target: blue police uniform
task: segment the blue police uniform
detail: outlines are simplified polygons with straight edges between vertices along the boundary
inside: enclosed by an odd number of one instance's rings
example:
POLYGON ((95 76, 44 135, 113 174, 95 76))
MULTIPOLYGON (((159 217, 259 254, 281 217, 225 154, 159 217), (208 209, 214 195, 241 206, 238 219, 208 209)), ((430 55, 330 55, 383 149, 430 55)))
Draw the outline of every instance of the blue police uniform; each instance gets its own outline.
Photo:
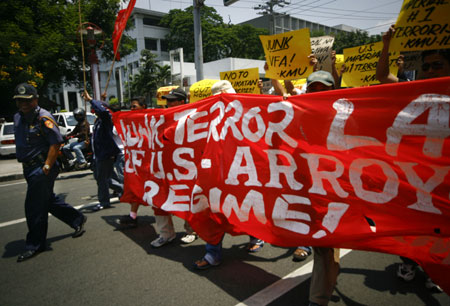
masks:
POLYGON ((94 167, 94 175, 97 182, 98 190, 98 197, 99 203, 93 210, 99 210, 105 208, 110 207, 110 197, 109 190, 115 159, 120 150, 113 138, 113 123, 111 114, 102 101, 94 100, 90 100, 91 106, 97 116, 97 119, 94 125, 91 142, 92 146, 95 166, 94 167))
POLYGON ((51 145, 63 143, 63 139, 55 122, 53 116, 46 110, 38 107, 30 113, 26 114, 19 112, 14 115, 14 125, 16 148, 16 156, 19 162, 23 163, 23 170, 24 176, 27 182, 27 191, 25 203, 25 211, 28 228, 28 233, 26 239, 26 249, 33 251, 43 251, 46 247, 46 240, 48 224, 48 212, 76 230, 80 228, 86 220, 85 216, 80 212, 68 204, 61 198, 55 195, 53 190, 55 181, 59 171, 57 163, 52 167, 46 176, 42 169, 51 145))

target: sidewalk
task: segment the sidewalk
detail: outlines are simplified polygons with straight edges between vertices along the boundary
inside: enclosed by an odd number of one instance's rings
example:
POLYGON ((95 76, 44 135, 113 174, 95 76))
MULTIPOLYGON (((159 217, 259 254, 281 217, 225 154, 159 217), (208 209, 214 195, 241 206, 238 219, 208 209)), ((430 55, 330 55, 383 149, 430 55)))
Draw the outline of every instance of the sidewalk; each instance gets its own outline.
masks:
POLYGON ((14 157, 2 157, 0 160, 0 182, 13 180, 22 179, 23 179, 23 177, 22 164, 18 162, 16 158, 14 157))
MULTIPOLYGON (((0 182, 23 179, 24 178, 23 173, 22 164, 18 162, 15 157, 2 157, 0 160, 0 182)), ((91 170, 87 169, 86 170, 82 170, 67 172, 61 172, 59 176, 64 176, 82 173, 85 172, 91 172, 91 170)))

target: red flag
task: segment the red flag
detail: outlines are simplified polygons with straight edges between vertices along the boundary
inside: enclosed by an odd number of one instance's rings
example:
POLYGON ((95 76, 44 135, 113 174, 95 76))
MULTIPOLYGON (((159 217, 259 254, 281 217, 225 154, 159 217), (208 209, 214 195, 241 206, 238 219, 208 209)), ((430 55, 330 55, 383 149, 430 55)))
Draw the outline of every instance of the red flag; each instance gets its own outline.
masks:
POLYGON ((119 60, 120 59, 120 55, 117 51, 119 44, 120 39, 125 28, 129 17, 135 5, 136 0, 130 0, 127 9, 120 10, 118 14, 115 22, 114 31, 112 36, 113 44, 113 49, 117 59, 119 60))

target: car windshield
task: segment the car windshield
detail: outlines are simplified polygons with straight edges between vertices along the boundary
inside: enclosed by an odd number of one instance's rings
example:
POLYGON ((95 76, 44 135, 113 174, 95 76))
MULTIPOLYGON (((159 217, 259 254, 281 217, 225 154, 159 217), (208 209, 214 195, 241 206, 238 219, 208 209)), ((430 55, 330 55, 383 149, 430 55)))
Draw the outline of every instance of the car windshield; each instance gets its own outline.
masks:
MULTIPOLYGON (((67 117, 67 124, 70 126, 74 126, 78 123, 77 122, 73 115, 71 115, 67 117)), ((87 114, 87 119, 90 125, 93 125, 95 121, 96 117, 95 116, 91 114, 87 114)))
POLYGON ((9 135, 14 134, 14 125, 12 124, 5 124, 4 127, 3 134, 5 135, 9 135))

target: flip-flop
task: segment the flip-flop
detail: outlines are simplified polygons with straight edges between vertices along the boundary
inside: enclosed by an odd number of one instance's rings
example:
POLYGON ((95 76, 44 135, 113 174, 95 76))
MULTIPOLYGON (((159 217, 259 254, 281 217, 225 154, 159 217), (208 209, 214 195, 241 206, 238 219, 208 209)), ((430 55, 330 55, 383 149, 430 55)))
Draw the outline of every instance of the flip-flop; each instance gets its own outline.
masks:
POLYGON ((249 243, 247 247, 247 251, 251 253, 255 253, 260 251, 264 245, 265 244, 253 244, 249 243))
POLYGON ((294 261, 303 261, 311 254, 304 250, 299 248, 294 252, 293 257, 294 261))

